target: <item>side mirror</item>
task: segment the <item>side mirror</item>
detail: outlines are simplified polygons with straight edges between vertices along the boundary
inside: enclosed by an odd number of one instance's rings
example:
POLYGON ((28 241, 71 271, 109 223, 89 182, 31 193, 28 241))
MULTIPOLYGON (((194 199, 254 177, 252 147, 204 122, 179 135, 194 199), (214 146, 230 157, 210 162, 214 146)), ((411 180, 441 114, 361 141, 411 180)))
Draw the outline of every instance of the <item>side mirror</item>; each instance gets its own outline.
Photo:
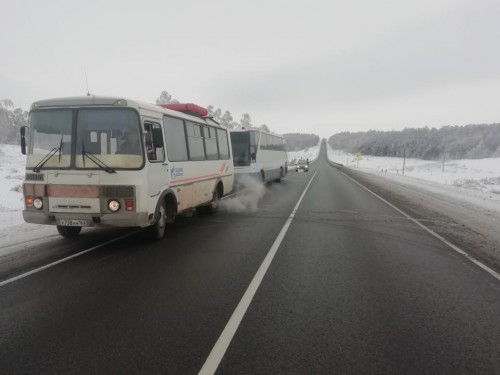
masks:
POLYGON ((21 153, 24 155, 26 155, 26 140, 25 135, 26 137, 27 126, 23 126, 20 128, 21 144, 21 153))

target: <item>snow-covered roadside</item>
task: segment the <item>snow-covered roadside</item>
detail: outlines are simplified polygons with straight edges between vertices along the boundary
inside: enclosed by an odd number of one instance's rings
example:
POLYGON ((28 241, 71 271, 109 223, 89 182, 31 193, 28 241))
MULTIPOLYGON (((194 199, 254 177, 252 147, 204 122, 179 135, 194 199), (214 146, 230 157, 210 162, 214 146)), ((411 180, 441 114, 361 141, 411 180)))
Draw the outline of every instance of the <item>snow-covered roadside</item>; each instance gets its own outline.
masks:
POLYGON ((20 146, 0 144, 0 178, 2 182, 0 185, 0 237, 1 231, 24 222, 21 213, 23 206, 21 187, 25 172, 25 156, 20 153, 20 146))
POLYGON ((361 157, 358 161, 354 155, 343 152, 345 151, 333 150, 328 144, 328 158, 332 161, 351 167, 356 167, 362 170, 373 171, 399 176, 403 175, 403 163, 404 165, 404 176, 417 178, 421 180, 433 181, 440 184, 482 191, 495 194, 500 198, 500 158, 476 159, 452 160, 445 160, 443 173, 443 161, 430 161, 418 159, 406 159, 395 157, 376 157, 367 155, 361 157))
POLYGON ((321 140, 316 146, 310 147, 306 149, 297 151, 291 151, 287 153, 288 155, 288 160, 291 165, 293 161, 297 161, 300 159, 309 159, 309 161, 313 161, 317 159, 320 151, 321 145, 321 140))
POLYGON ((436 163, 417 159, 407 159, 405 164, 405 175, 401 174, 402 162, 402 158, 383 157, 363 157, 358 168, 354 156, 334 150, 327 146, 329 160, 357 169, 361 171, 378 175, 403 186, 414 186, 433 193, 456 199, 462 202, 466 201, 473 205, 494 213, 500 217, 500 159, 486 159, 450 161, 445 165, 445 174, 437 170, 436 163), (499 179, 499 184, 479 188, 479 181, 486 178, 499 179), (464 180, 475 180, 478 184, 469 184, 447 183, 447 181, 464 180), (348 158, 350 163, 345 163, 348 158), (447 174, 446 169, 450 170, 447 174))
POLYGON ((0 255, 4 255, 12 251, 11 247, 17 244, 21 244, 54 236, 58 236, 56 229, 52 226, 28 224, 24 222, 21 211, 24 207, 21 188, 25 172, 25 163, 26 157, 20 153, 20 146, 12 145, 0 144, 0 178, 1 182, 0 187, 0 255))

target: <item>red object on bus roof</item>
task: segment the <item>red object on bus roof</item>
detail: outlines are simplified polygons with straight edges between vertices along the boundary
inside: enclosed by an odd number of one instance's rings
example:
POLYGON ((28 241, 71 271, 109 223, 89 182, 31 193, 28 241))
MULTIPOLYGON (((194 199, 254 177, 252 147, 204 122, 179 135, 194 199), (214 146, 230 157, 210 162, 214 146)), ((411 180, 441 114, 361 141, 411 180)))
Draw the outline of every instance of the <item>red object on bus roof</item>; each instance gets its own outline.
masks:
POLYGON ((162 104, 160 105, 161 107, 189 114, 194 114, 194 115, 203 117, 208 115, 208 111, 207 109, 192 103, 178 103, 174 104, 173 103, 169 104, 162 104))

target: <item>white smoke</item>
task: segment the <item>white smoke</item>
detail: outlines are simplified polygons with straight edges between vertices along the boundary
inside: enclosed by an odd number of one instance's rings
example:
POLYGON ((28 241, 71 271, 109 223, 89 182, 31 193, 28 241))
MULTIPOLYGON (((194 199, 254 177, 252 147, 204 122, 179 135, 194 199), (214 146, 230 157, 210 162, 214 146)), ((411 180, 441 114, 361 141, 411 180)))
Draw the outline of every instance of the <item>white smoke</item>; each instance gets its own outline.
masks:
POLYGON ((258 202, 264 195, 266 191, 264 184, 256 179, 249 176, 243 176, 239 181, 239 187, 236 196, 221 201, 219 206, 221 211, 231 213, 254 212, 258 209, 258 202))

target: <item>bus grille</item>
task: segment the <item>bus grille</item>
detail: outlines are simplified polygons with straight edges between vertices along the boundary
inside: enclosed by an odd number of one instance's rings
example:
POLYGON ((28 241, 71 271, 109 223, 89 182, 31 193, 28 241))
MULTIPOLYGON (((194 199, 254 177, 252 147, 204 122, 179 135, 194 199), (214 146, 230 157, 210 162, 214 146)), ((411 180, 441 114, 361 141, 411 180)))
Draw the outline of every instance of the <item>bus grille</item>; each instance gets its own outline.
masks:
POLYGON ((133 198, 134 196, 134 188, 131 186, 103 186, 102 189, 102 196, 105 197, 128 198, 133 198))
POLYGON ((44 176, 43 174, 35 173, 26 173, 25 180, 28 181, 44 181, 44 176))

